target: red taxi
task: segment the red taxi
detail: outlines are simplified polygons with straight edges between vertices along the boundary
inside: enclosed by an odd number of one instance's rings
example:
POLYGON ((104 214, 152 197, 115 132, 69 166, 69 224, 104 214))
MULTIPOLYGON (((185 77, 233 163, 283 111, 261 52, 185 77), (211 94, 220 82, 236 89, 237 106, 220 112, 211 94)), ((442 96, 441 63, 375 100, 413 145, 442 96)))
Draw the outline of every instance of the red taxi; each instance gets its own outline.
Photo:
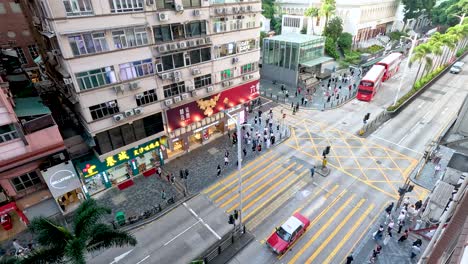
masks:
POLYGON ((298 213, 296 213, 288 219, 281 227, 277 227, 275 232, 269 237, 266 243, 274 252, 278 254, 282 254, 303 234, 306 230, 310 224, 310 220, 298 213))

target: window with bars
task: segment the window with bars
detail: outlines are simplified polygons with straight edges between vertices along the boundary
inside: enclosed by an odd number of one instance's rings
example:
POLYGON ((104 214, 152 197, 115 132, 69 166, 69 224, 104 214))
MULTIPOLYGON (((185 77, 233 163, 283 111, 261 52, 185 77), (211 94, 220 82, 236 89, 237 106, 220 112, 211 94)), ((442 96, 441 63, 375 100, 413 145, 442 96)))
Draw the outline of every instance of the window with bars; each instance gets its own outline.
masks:
POLYGON ((148 35, 145 27, 137 27, 135 28, 129 28, 116 30, 112 31, 112 36, 115 48, 119 49, 138 46, 146 45, 149 43, 148 39, 148 35))
POLYGON ((105 32, 97 32, 93 33, 86 33, 77 35, 73 35, 68 37, 71 47, 73 54, 76 56, 103 52, 109 50, 105 36, 105 32))
POLYGON ((38 48, 36 44, 32 44, 34 45, 28 45, 28 50, 31 57, 32 58, 34 59, 38 57, 39 55, 38 48))
POLYGON ((37 185, 41 185, 43 183, 42 182, 37 172, 33 171, 28 173, 27 173, 18 177, 12 178, 11 181, 16 191, 21 191, 33 187, 37 185))
POLYGON ((9 124, 7 125, 0 126, 0 143, 1 143, 12 140, 18 138, 18 134, 14 126, 15 125, 9 124))
POLYGON ((80 90, 85 90, 95 88, 109 84, 117 82, 113 66, 108 66, 110 67, 106 67, 98 69, 82 72, 76 74, 77 81, 80 88, 80 90))
POLYGON ((113 13, 119 13, 132 12, 143 11, 144 0, 109 0, 110 5, 112 14, 113 13))
POLYGON ((19 60, 22 65, 23 63, 23 65, 28 63, 26 57, 22 48, 20 47, 15 47, 14 49, 16 52, 19 60))
POLYGON ((220 72, 221 77, 221 81, 222 81, 233 78, 234 76, 234 68, 230 69, 227 69, 220 72))
POLYGON ((99 119, 108 116, 113 115, 120 112, 119 109, 118 105, 116 100, 112 100, 107 102, 96 105, 90 106, 89 109, 93 120, 99 119))
POLYGON ((223 32, 227 31, 227 18, 223 18, 225 17, 221 18, 215 18, 213 22, 213 29, 215 33, 223 32))
POLYGON ((184 82, 179 82, 177 83, 173 83, 169 85, 163 86, 164 93, 164 97, 167 98, 181 94, 186 92, 186 88, 184 82))
POLYGON ((243 65, 241 67, 241 74, 244 74, 256 71, 257 67, 256 63, 251 63, 243 65))
POLYGON ((212 81, 211 74, 206 74, 208 75, 201 76, 194 78, 194 82, 195 86, 196 89, 205 87, 212 84, 212 81))
POLYGON ((156 0, 156 5, 157 9, 175 9, 175 5, 174 0, 156 0))
POLYGON ((235 30, 239 30, 243 28, 243 20, 241 19, 234 19, 236 20, 231 20, 230 23, 230 29, 231 31, 235 30))
POLYGON ((63 2, 67 16, 83 16, 92 15, 94 14, 92 6, 90 0, 63 0, 63 2))
POLYGON ((211 60, 211 50, 208 46, 207 48, 198 49, 187 51, 185 58, 183 52, 176 53, 163 56, 156 60, 161 62, 157 64, 157 71, 160 72, 175 69, 186 66, 192 65, 203 62, 211 60))
POLYGON ((127 63, 121 64, 119 66, 120 79, 123 81, 132 79, 152 74, 154 73, 154 68, 151 59, 144 59, 146 60, 141 60, 127 63))
POLYGON ((184 7, 200 7, 201 5, 201 0, 182 0, 182 3, 184 7))
POLYGON ((157 92, 156 94, 156 89, 150 89, 152 90, 148 90, 143 93, 143 97, 141 98, 137 98, 136 101, 138 106, 139 106, 152 103, 158 101, 157 92))
POLYGON ((204 21, 195 21, 188 23, 185 25, 186 29, 186 36, 189 37, 197 37, 204 36, 207 34, 206 29, 206 21, 202 20, 204 21))

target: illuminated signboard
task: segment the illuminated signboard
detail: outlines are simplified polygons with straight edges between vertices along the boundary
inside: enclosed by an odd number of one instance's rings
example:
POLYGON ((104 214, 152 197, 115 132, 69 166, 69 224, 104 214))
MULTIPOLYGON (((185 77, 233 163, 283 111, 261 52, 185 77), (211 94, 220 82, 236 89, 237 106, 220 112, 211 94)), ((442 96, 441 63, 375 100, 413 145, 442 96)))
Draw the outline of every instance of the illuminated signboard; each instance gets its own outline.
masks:
POLYGON ((93 176, 108 169, 113 167, 135 159, 139 156, 153 150, 157 151, 162 160, 162 154, 160 149, 165 147, 159 142, 159 138, 158 140, 151 141, 144 144, 128 150, 122 151, 115 155, 104 158, 104 162, 102 162, 93 155, 93 156, 90 160, 78 163, 77 166, 82 173, 85 178, 93 176))

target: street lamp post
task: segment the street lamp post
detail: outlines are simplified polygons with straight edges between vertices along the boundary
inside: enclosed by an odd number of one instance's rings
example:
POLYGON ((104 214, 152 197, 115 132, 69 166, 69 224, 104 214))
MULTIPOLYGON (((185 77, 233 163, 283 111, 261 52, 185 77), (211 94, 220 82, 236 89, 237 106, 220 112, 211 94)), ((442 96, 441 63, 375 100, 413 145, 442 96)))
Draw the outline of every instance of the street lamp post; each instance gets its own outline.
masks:
MULTIPOLYGON (((417 35, 415 35, 413 40, 412 36, 410 39, 412 43, 411 42, 411 47, 409 52, 407 62, 406 62, 402 77, 400 80, 399 84, 395 97, 393 105, 396 105, 397 103, 397 102, 401 88, 402 88, 403 82, 405 80, 409 66, 410 60, 411 60, 411 56, 413 52, 417 39, 417 35)), ((407 38, 406 36, 405 38, 407 38)))
POLYGON ((237 114, 237 119, 235 118, 230 114, 226 111, 223 112, 230 118, 228 119, 234 120, 236 124, 237 138, 237 144, 238 152, 237 150, 238 162, 238 176, 239 200, 240 198, 239 205, 239 224, 242 228, 243 208, 243 199, 242 188, 243 190, 242 181, 242 172, 241 174, 242 166, 242 158, 241 141, 242 137, 241 136, 241 126, 250 126, 250 124, 240 124, 241 111, 237 114))
POLYGON ((460 19, 459 25, 462 25, 466 14, 464 12, 462 16, 461 16, 453 14, 451 15, 457 17, 460 19))

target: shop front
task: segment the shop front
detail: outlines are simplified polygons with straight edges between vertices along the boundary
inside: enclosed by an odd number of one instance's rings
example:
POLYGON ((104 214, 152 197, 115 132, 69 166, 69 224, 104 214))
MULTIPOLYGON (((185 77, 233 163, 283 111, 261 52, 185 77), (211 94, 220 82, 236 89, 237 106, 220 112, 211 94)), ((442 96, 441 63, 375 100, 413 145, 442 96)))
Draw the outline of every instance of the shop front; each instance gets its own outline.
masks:
POLYGON ((224 134, 227 130, 235 128, 235 123, 226 116, 224 112, 225 111, 232 115, 236 115, 240 113, 241 119, 241 123, 247 120, 249 102, 259 96, 259 81, 257 80, 226 90, 220 92, 220 93, 203 98, 178 107, 170 109, 166 112, 167 116, 167 124, 170 137, 169 144, 169 148, 167 151, 169 159, 180 155, 185 152, 198 147, 224 134))
POLYGON ((27 224, 29 224, 29 220, 21 210, 17 206, 15 202, 9 202, 0 207, 0 220, 1 228, 2 232, 0 232, 0 241, 7 239, 9 239, 12 234, 16 234, 26 229, 27 224))
POLYGON ((116 186, 122 189, 133 184, 132 178, 140 173, 144 173, 157 167, 164 164, 164 158, 167 147, 167 142, 166 137, 150 141, 136 147, 123 151, 115 155, 106 157, 102 162, 95 154, 90 154, 74 161, 76 167, 83 180, 85 188, 85 192, 87 196, 91 196, 110 187, 116 186))
POLYGON ((66 214, 74 210, 84 201, 85 197, 81 182, 72 162, 65 162, 52 167, 51 167, 46 170, 41 171, 45 181, 48 186, 53 198, 63 214, 66 214))

